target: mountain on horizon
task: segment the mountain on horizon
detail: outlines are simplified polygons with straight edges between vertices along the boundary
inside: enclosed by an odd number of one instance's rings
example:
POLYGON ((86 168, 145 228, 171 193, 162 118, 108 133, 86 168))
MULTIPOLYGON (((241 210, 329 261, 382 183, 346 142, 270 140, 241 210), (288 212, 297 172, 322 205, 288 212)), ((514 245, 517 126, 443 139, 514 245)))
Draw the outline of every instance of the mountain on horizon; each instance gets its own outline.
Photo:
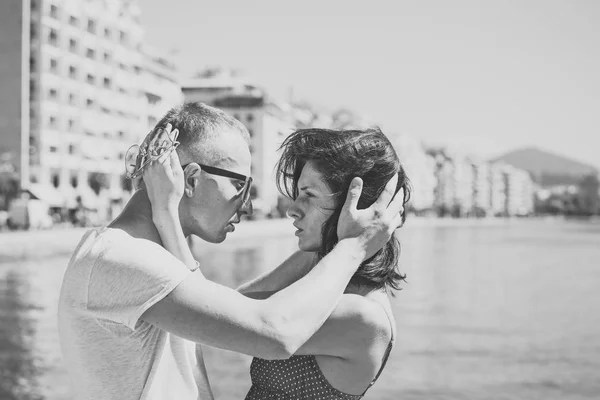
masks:
POLYGON ((566 185, 578 184, 585 175, 598 173, 598 169, 593 166, 575 160, 533 147, 511 151, 501 156, 495 158, 490 161, 495 162, 504 162, 517 168, 529 171, 535 182, 543 186, 566 185))

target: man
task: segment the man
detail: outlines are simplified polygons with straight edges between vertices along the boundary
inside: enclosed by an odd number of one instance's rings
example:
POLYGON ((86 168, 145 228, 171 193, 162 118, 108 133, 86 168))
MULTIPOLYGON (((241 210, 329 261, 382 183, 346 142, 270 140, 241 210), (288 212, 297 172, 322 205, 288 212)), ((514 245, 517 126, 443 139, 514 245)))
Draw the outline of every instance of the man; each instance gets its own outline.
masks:
MULTIPOLYGON (((61 345, 77 399, 213 399, 200 348, 194 344, 205 344, 268 359, 288 358, 316 332, 332 311, 351 277, 362 261, 381 248, 401 223, 402 201, 392 200, 395 181, 390 183, 375 205, 365 210, 356 210, 361 184, 351 190, 338 226, 340 243, 303 278, 265 300, 255 300, 205 279, 199 272, 188 248, 181 245, 191 233, 213 244, 221 242, 234 230, 242 215, 251 213, 251 203, 248 198, 250 166, 249 136, 242 124, 218 110, 199 103, 187 103, 168 112, 157 126, 169 135, 171 126, 178 131, 179 147, 168 156, 171 162, 181 163, 183 170, 177 165, 181 178, 172 173, 143 175, 148 187, 136 191, 121 215, 107 227, 87 232, 75 250, 64 277, 59 304, 59 329, 61 345), (312 294, 309 298, 299 295, 308 292, 312 294)), ((159 134, 155 133, 145 141, 150 152, 159 134)), ((161 168, 161 164, 156 160, 146 168, 161 168)))

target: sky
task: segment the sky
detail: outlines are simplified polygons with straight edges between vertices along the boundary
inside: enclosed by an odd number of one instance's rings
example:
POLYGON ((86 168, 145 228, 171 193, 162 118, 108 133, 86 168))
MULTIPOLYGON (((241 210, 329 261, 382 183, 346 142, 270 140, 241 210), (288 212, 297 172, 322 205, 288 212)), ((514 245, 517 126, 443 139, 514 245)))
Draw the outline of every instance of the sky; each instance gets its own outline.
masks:
POLYGON ((377 122, 385 132, 409 134, 429 145, 437 145, 485 157, 493 157, 517 148, 533 146, 600 167, 600 28, 600 0, 510 0, 466 1, 426 0, 404 1, 304 0, 300 2, 268 1, 140 0, 147 43, 174 56, 184 77, 211 65, 234 68, 275 98, 286 100, 290 95, 331 110, 345 107, 364 115, 377 122))

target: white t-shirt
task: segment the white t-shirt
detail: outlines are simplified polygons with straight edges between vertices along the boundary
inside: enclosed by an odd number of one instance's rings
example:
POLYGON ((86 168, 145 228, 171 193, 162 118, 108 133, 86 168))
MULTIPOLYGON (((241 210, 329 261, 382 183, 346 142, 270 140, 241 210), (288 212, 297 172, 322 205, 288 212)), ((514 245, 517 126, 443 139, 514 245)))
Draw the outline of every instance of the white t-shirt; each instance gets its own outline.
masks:
POLYGON ((104 228, 89 231, 83 236, 70 261, 63 279, 58 310, 58 326, 62 351, 71 379, 75 397, 79 400, 134 399, 154 400, 161 399, 201 400, 213 399, 206 372, 200 346, 162 330, 139 319, 147 309, 165 297, 192 272, 182 263, 162 247, 151 241, 132 237, 121 230, 104 228))

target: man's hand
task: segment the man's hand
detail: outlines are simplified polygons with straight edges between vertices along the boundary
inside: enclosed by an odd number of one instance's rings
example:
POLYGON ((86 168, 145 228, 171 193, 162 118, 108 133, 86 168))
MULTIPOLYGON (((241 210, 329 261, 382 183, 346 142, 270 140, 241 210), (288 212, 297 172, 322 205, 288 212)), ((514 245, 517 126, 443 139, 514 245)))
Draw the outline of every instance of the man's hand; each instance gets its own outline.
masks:
POLYGON ((347 238, 357 238, 360 244, 364 246, 366 252, 365 259, 369 258, 385 245, 395 230, 402 225, 402 219, 404 195, 402 188, 394 197, 398 179, 397 174, 389 180, 379 198, 367 209, 358 210, 357 205, 362 192, 362 179, 354 178, 351 182, 346 201, 342 209, 338 223, 337 232, 339 240, 347 238))

